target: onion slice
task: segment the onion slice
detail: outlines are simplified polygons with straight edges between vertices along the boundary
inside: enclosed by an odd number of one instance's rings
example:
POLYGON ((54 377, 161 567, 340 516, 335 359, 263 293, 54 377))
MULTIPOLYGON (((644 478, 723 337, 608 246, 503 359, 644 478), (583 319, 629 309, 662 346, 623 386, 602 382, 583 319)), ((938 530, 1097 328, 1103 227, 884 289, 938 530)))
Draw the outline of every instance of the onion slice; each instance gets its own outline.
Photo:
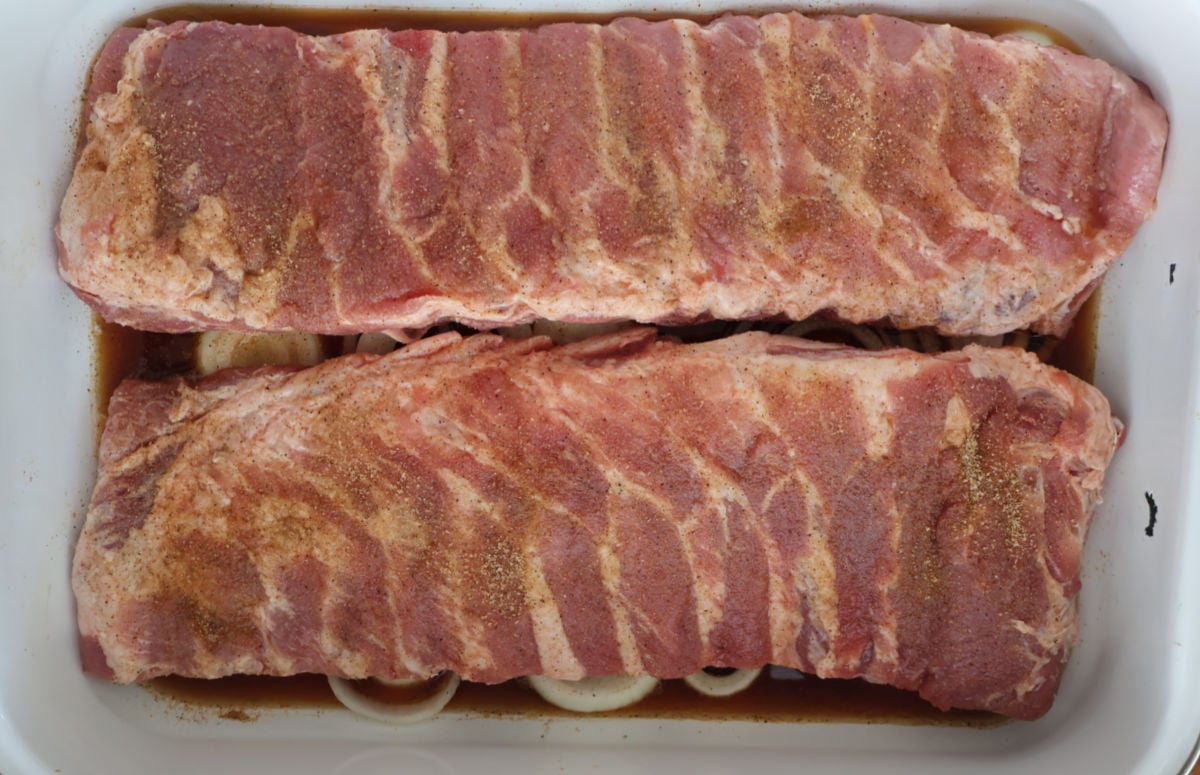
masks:
POLYGON ((693 689, 703 695, 711 697, 727 697, 738 693, 748 688, 757 678, 761 672, 761 668, 747 670, 740 669, 725 675, 720 675, 701 670, 685 677, 684 681, 693 689))
POLYGON ((194 365, 199 375, 206 376, 224 368, 285 364, 311 366, 324 361, 324 350, 321 338, 317 335, 293 332, 254 334, 235 331, 208 331, 200 334, 196 341, 194 352, 194 365))
POLYGON ((805 337, 814 332, 837 333, 856 341, 864 348, 870 350, 876 350, 884 348, 886 344, 878 333, 867 326, 813 318, 788 325, 780 333, 788 336, 805 337))
MULTIPOLYGON (((332 676, 327 678, 335 697, 349 710, 378 721, 394 724, 410 724, 427 720, 435 716, 445 707, 456 692, 460 682, 458 674, 449 672, 430 680, 437 685, 432 693, 414 702, 402 704, 389 703, 363 694, 355 688, 354 682, 332 676)), ((412 682, 403 680, 393 681, 374 679, 387 686, 407 688, 420 681, 412 682)))
POLYGON ((1008 34, 1026 39, 1040 45, 1047 46, 1055 45, 1054 41, 1042 31, 1029 28, 1021 28, 1010 32, 1008 34))
POLYGON ((387 333, 383 332, 370 332, 359 335, 353 352, 362 353, 369 353, 383 355, 391 352, 396 349, 397 340, 387 333))
POLYGON ((537 319, 531 326, 531 334, 535 336, 542 335, 547 336, 557 345, 579 342, 594 336, 615 332, 631 327, 633 323, 629 321, 617 321, 598 323, 570 323, 541 319, 537 319))
POLYGON ((618 709, 634 704, 645 698, 658 684, 658 679, 644 675, 623 675, 619 676, 595 676, 576 681, 568 681, 539 676, 529 676, 528 680, 533 689, 546 701, 560 708, 582 713, 600 712, 618 709))

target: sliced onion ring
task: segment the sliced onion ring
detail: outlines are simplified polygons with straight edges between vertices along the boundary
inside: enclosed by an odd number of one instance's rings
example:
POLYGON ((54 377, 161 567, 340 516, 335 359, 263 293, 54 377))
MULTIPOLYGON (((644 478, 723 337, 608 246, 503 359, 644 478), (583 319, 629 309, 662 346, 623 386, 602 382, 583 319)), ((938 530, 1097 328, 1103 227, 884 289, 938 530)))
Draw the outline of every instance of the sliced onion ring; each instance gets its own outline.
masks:
POLYGON ((353 352, 362 353, 369 353, 383 355, 391 352, 396 349, 397 340, 387 333, 383 332, 371 332, 362 334, 357 339, 353 352))
POLYGON ((277 364, 289 364, 311 366, 324 361, 324 350, 321 338, 312 334, 293 332, 263 333, 259 334, 234 331, 205 331, 197 337, 194 353, 194 365, 197 372, 204 376, 228 367, 250 367, 277 364))
POLYGON ((724 675, 719 675, 701 670, 685 677, 684 681, 693 689, 699 693, 711 697, 727 697, 738 693, 748 688, 757 678, 761 672, 761 668, 754 669, 740 669, 724 675))
MULTIPOLYGON (((353 682, 331 676, 327 678, 335 697, 349 710, 381 722, 396 724, 409 724, 427 720, 435 716, 446 706, 457 690, 461 680, 457 674, 450 672, 430 680, 437 683, 435 691, 430 695, 415 702, 403 704, 390 704, 361 694, 355 687, 353 682)), ((385 685, 394 686, 407 686, 412 684, 401 681, 379 681, 385 685)))
POLYGON ((1024 38, 1040 45, 1047 46, 1055 45, 1054 41, 1045 33, 1039 30, 1030 28, 1021 28, 1012 31, 1008 34, 1015 36, 1024 38))
POLYGON ((780 333, 787 336, 804 337, 809 336, 812 332, 839 333, 856 341, 864 348, 870 350, 882 349, 886 344, 879 334, 868 326, 814 318, 810 318, 803 321, 793 323, 784 328, 780 333))
POLYGON ((548 336, 556 344, 567 344, 581 341, 597 335, 615 332, 633 326, 631 321, 618 321, 599 323, 570 323, 541 319, 537 319, 531 326, 531 334, 548 336))
POLYGON ((645 698, 659 683, 658 679, 644 675, 624 675, 620 676, 595 676, 576 681, 568 681, 539 676, 529 676, 528 680, 533 689, 546 701, 560 708, 582 713, 600 712, 618 709, 634 704, 645 698))
POLYGON ((387 687, 403 689, 413 688, 425 683, 438 680, 441 676, 436 676, 432 678, 425 679, 417 678, 388 679, 376 677, 369 680, 387 687))

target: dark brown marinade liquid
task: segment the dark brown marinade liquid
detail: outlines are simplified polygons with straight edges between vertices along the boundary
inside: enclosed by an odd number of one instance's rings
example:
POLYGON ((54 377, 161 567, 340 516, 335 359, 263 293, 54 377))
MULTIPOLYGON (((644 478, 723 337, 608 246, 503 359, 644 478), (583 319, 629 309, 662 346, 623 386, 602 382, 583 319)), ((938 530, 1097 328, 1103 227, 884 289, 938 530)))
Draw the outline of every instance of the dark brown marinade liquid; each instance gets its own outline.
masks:
MULTIPOLYGON (((987 728, 1009 723, 1003 716, 981 711, 939 711, 912 693, 859 680, 818 679, 791 669, 770 667, 744 692, 723 699, 701 696, 679 679, 662 681, 650 696, 630 707, 604 713, 578 714, 547 704, 520 679, 492 686, 463 682, 445 711, 480 717, 511 718, 582 717, 676 719, 717 721, 882 723, 987 728)), ((224 710, 245 710, 306 707, 341 707, 323 676, 307 674, 285 678, 241 676, 212 680, 171 677, 157 679, 148 685, 155 695, 188 705, 224 710)))
MULTIPOLYGON (((728 698, 710 698, 697 694, 681 680, 665 680, 649 697, 632 707, 594 715, 599 717, 752 721, 761 722, 842 722, 946 725, 983 728, 1007 723, 1000 715, 977 711, 939 711, 912 693, 859 680, 818 679, 791 669, 770 667, 748 690, 728 698)), ((462 31, 535 26, 553 22, 608 22, 614 15, 571 13, 539 14, 503 12, 444 13, 382 9, 341 10, 187 5, 161 9, 127 21, 128 26, 142 26, 148 21, 208 20, 286 26, 308 34, 331 34, 364 28, 419 29, 462 31)), ((108 323, 94 318, 94 370, 98 439, 106 418, 108 400, 124 378, 158 379, 191 373, 195 334, 155 334, 108 323)), ((295 707, 333 707, 339 705, 323 676, 303 675, 288 677, 237 676, 215 680, 166 677, 148 683, 150 691, 170 701, 225 711, 228 718, 253 719, 240 709, 295 707)), ((481 716, 515 718, 582 717, 546 703, 521 680, 490 686, 462 682, 447 711, 481 716)), ((1099 291, 1081 309, 1070 333, 1057 345, 1050 362, 1090 382, 1092 378, 1099 291)), ((995 36, 1025 29, 1041 32, 1057 45, 1077 53, 1081 50, 1069 37, 1044 25, 1014 18, 915 18, 915 20, 950 24, 995 36)), ((325 346, 334 355, 340 338, 328 337, 325 346)), ((654 13, 637 15, 647 18, 669 18, 654 13)), ((692 15, 697 22, 716 17, 692 15)))

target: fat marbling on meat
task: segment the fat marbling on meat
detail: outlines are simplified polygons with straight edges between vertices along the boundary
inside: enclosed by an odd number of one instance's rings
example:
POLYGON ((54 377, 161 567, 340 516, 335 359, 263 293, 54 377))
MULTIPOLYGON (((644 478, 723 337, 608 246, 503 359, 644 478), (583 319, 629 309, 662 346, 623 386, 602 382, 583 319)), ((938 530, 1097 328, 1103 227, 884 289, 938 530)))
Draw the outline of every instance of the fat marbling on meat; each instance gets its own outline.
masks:
POLYGON ((810 18, 793 13, 725 17, 703 26, 684 20, 554 24, 535 29, 458 33, 368 30, 318 38, 279 28, 184 22, 116 33, 100 56, 89 93, 85 137, 57 226, 61 274, 76 292, 111 321, 163 332, 219 328, 337 333, 418 329, 449 319, 484 329, 534 320, 680 322, 707 319, 805 318, 820 312, 851 321, 933 328, 946 335, 995 334, 1023 328, 1058 334, 1154 208, 1167 130, 1166 116, 1144 87, 1104 62, 1014 37, 1001 38, 880 16, 810 18))
POLYGON ((1098 390, 1020 350, 975 348, 935 356, 902 350, 872 352, 759 333, 687 346, 637 328, 571 345, 445 333, 383 357, 353 354, 305 370, 277 367, 222 372, 199 383, 126 381, 111 400, 96 486, 75 557, 73 574, 84 668, 123 683, 169 674, 210 678, 234 674, 414 677, 450 670, 484 683, 537 673, 567 679, 613 674, 686 675, 706 666, 788 665, 824 677, 860 677, 916 691, 938 707, 983 708, 1023 719, 1049 709, 1076 634, 1082 546, 1121 427, 1098 390))

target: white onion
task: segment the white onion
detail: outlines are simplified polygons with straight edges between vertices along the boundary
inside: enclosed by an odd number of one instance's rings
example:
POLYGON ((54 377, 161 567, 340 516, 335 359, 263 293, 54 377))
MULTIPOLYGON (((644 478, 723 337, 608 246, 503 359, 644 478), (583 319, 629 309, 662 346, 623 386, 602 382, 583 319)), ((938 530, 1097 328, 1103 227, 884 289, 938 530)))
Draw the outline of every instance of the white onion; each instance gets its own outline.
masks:
POLYGON ((430 681, 437 680, 436 678, 430 679, 413 678, 397 679, 389 679, 376 677, 369 679, 386 687, 406 689, 404 688, 411 688, 430 681))
POLYGON ((779 333, 785 335, 799 337, 804 337, 815 331, 839 332, 848 335, 858 342, 865 348, 871 350, 883 349, 885 343, 878 333, 866 326, 840 322, 811 318, 806 320, 789 325, 779 333))
POLYGON ((372 332, 359 335, 353 352, 362 353, 369 353, 382 355, 392 352, 396 347, 398 341, 386 332, 372 332))
POLYGON ((1055 45, 1053 40, 1043 32, 1033 29, 1017 29, 1007 34, 1009 34, 1024 38, 1038 44, 1048 46, 1055 45))
MULTIPOLYGON (((331 676, 327 677, 329 684, 337 699, 349 710, 381 722, 396 724, 409 724, 427 720, 437 715, 448 703, 455 693, 460 683, 460 677, 455 673, 446 673, 430 681, 438 683, 433 693, 414 702, 399 704, 388 703, 361 694, 355 687, 353 682, 331 676)), ((389 686, 410 686, 423 681, 390 681, 382 679, 372 679, 389 686)))
POLYGON ((578 342, 597 335, 619 331, 635 324, 629 321, 622 321, 599 323, 567 323, 542 319, 538 319, 532 324, 531 331, 532 335, 541 335, 549 337, 555 344, 564 344, 578 342))
POLYGON ((426 327, 414 328, 388 329, 380 332, 391 338, 396 342, 402 344, 409 344, 423 338, 430 331, 431 327, 427 326, 426 327))
POLYGON ((208 375, 224 368, 285 364, 309 366, 319 363, 324 359, 324 348, 320 337, 313 334, 290 332, 256 334, 232 331, 210 331, 199 334, 194 351, 195 370, 202 375, 208 375))
POLYGON ((683 679, 689 686, 701 694, 711 697, 727 697, 747 689, 757 678, 761 672, 761 668, 748 670, 740 669, 726 675, 718 675, 702 670, 687 676, 683 679))
POLYGON ((540 676, 530 676, 528 680, 533 689, 546 701, 560 708, 582 713, 600 712, 618 709, 631 705, 645 698, 658 684, 658 679, 643 675, 626 675, 622 676, 595 676, 576 681, 567 681, 540 676))

